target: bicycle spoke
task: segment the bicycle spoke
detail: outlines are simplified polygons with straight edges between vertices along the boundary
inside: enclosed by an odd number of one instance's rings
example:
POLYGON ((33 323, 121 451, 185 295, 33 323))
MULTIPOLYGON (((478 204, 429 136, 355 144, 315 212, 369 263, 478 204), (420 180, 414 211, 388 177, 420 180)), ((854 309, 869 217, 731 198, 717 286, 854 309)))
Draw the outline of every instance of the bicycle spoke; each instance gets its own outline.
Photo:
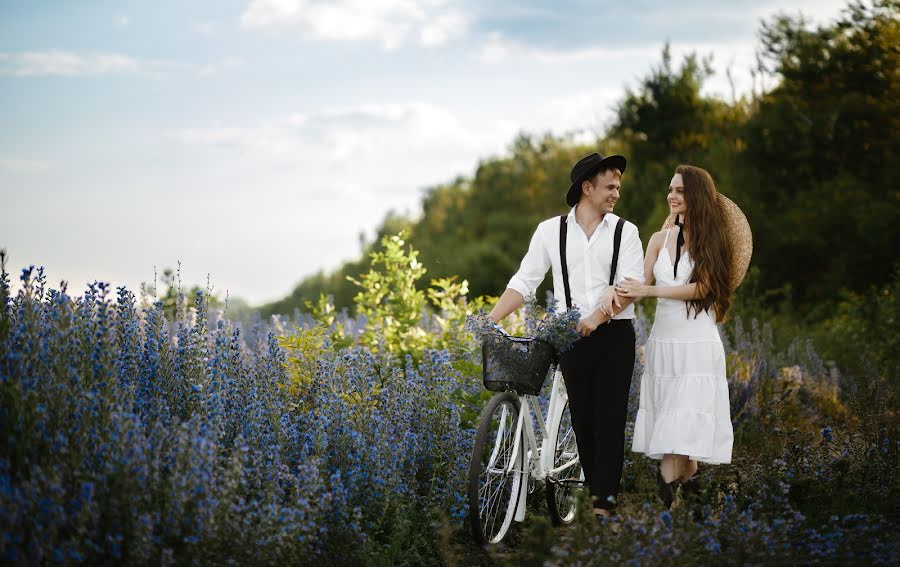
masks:
POLYGON ((499 482, 500 483, 497 490, 493 490, 486 495, 485 505, 482 509, 489 510, 494 503, 500 498, 502 498, 503 494, 502 488, 506 481, 506 479, 500 479, 499 482))
POLYGON ((510 479, 505 476, 499 480, 499 483, 488 497, 487 507, 492 517, 496 520, 496 512, 500 509, 500 504, 504 498, 506 491, 506 486, 510 479))
POLYGON ((504 479, 496 491, 489 507, 491 512, 489 516, 491 521, 491 528, 488 535, 492 537, 494 535, 496 523, 498 519, 498 512, 501 506, 500 505, 503 499, 505 484, 506 486, 506 479, 504 479))
POLYGON ((503 405, 501 415, 499 420, 500 422, 491 456, 488 462, 492 463, 496 462, 499 446, 502 439, 506 437, 505 433, 506 427, 506 419, 509 414, 507 407, 503 405))
POLYGON ((574 519, 576 502, 575 493, 583 487, 583 471, 578 456, 576 439, 571 424, 570 409, 566 403, 557 426, 557 437, 552 468, 551 472, 552 476, 548 483, 548 504, 556 524, 568 524, 574 519))
MULTIPOLYGON (((489 512, 488 517, 491 523, 491 528, 487 535, 491 538, 495 533, 495 529, 494 529, 499 518, 498 513, 502 507, 505 496, 507 492, 506 488, 509 479, 504 477, 490 499, 488 505, 489 512)), ((507 507, 509 503, 507 499, 507 507)), ((505 514, 503 519, 505 522, 505 514)))
POLYGON ((472 511, 478 518, 477 528, 482 534, 485 541, 496 542, 502 539, 508 529, 513 518, 517 498, 516 489, 519 479, 512 475, 521 474, 521 467, 511 462, 514 455, 519 459, 515 445, 515 431, 518 420, 518 412, 513 400, 502 400, 487 417, 487 424, 483 429, 480 453, 473 464, 479 468, 477 475, 477 484, 474 488, 472 511))

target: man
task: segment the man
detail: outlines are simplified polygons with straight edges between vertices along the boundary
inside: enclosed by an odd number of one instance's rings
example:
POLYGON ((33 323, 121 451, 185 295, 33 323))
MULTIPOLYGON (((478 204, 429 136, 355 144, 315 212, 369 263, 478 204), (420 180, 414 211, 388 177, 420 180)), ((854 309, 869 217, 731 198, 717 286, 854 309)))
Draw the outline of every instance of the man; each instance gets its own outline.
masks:
MULTIPOLYGON (((619 218, 611 213, 620 195, 621 178, 626 166, 625 157, 618 155, 604 157, 595 153, 578 161, 572 169, 566 202, 572 208, 565 220, 565 272, 561 259, 561 220, 556 216, 539 224, 519 269, 489 315, 494 322, 499 322, 522 305, 525 297, 534 293, 544 278, 548 269, 552 268, 554 293, 559 305, 565 305, 567 293, 582 316, 576 328, 582 336, 573 348, 562 356, 560 364, 569 398, 570 410, 582 467, 593 498, 595 514, 607 516, 614 510, 623 466, 624 436, 628 396, 635 358, 634 309, 630 300, 616 296, 614 286, 609 285, 615 232, 619 218)), ((637 227, 625 221, 621 229, 621 242, 614 284, 628 277, 643 281, 643 251, 637 227)))

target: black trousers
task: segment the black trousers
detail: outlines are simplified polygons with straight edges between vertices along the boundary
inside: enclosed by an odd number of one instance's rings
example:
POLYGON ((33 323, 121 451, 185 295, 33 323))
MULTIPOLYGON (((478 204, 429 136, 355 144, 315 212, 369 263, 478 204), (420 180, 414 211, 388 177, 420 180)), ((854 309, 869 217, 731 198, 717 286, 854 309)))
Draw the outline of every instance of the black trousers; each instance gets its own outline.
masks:
POLYGON ((591 335, 578 340, 573 348, 561 356, 560 364, 568 395, 571 417, 582 467, 594 501, 594 508, 614 509, 620 485, 624 456, 624 433, 629 392, 635 360, 635 334, 632 320, 613 320, 607 324, 600 325, 591 335))

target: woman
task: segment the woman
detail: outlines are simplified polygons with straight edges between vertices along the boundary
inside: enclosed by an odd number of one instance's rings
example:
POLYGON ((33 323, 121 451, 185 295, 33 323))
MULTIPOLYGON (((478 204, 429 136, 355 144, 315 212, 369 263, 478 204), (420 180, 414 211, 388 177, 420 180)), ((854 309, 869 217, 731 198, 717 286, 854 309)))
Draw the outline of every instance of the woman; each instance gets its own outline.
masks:
POLYGON ((713 464, 730 464, 733 438, 724 350, 715 323, 723 321, 730 306, 732 293, 732 253, 717 192, 710 174, 697 166, 681 165, 676 169, 668 191, 669 212, 675 216, 675 225, 652 235, 645 259, 645 285, 633 279, 624 280, 617 288, 618 295, 632 298, 659 297, 654 322, 646 347, 646 362, 641 384, 640 405, 636 419, 632 450, 661 461, 658 477, 660 498, 669 507, 679 482, 686 494, 700 489, 697 479, 698 461, 713 464))

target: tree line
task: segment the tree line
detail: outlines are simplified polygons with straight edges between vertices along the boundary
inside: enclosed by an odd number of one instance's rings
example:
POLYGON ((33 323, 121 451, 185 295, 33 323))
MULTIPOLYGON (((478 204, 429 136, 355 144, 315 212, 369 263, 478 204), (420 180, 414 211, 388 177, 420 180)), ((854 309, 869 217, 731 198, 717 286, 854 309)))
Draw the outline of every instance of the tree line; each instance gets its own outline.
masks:
MULTIPOLYGON (((897 157, 900 122, 900 0, 851 2, 833 23, 813 27, 800 17, 779 16, 761 23, 754 82, 772 81, 776 86, 765 90, 758 88, 733 101, 705 95, 701 89, 712 72, 709 58, 693 53, 676 62, 665 47, 660 60, 634 88, 624 91, 609 129, 592 144, 577 143, 568 137, 521 134, 511 143, 507 156, 483 160, 472 174, 429 189, 423 199, 421 217, 414 219, 391 213, 382 222, 375 241, 406 227, 430 278, 457 276, 468 280, 471 295, 498 295, 516 270, 537 222, 567 210, 564 199, 569 170, 577 159, 593 151, 625 154, 630 159, 616 213, 638 224, 645 243, 666 217, 665 190, 678 163, 698 164, 712 172, 720 191, 742 206, 754 232, 754 253, 750 274, 735 303, 788 312, 799 319, 816 320, 827 317, 840 292, 861 293, 896 282, 900 189, 897 157)), ((262 307, 263 314, 290 313, 326 293, 338 308, 351 307, 358 288, 346 278, 368 270, 371 245, 334 272, 323 272, 304 279, 287 298, 262 307)))

